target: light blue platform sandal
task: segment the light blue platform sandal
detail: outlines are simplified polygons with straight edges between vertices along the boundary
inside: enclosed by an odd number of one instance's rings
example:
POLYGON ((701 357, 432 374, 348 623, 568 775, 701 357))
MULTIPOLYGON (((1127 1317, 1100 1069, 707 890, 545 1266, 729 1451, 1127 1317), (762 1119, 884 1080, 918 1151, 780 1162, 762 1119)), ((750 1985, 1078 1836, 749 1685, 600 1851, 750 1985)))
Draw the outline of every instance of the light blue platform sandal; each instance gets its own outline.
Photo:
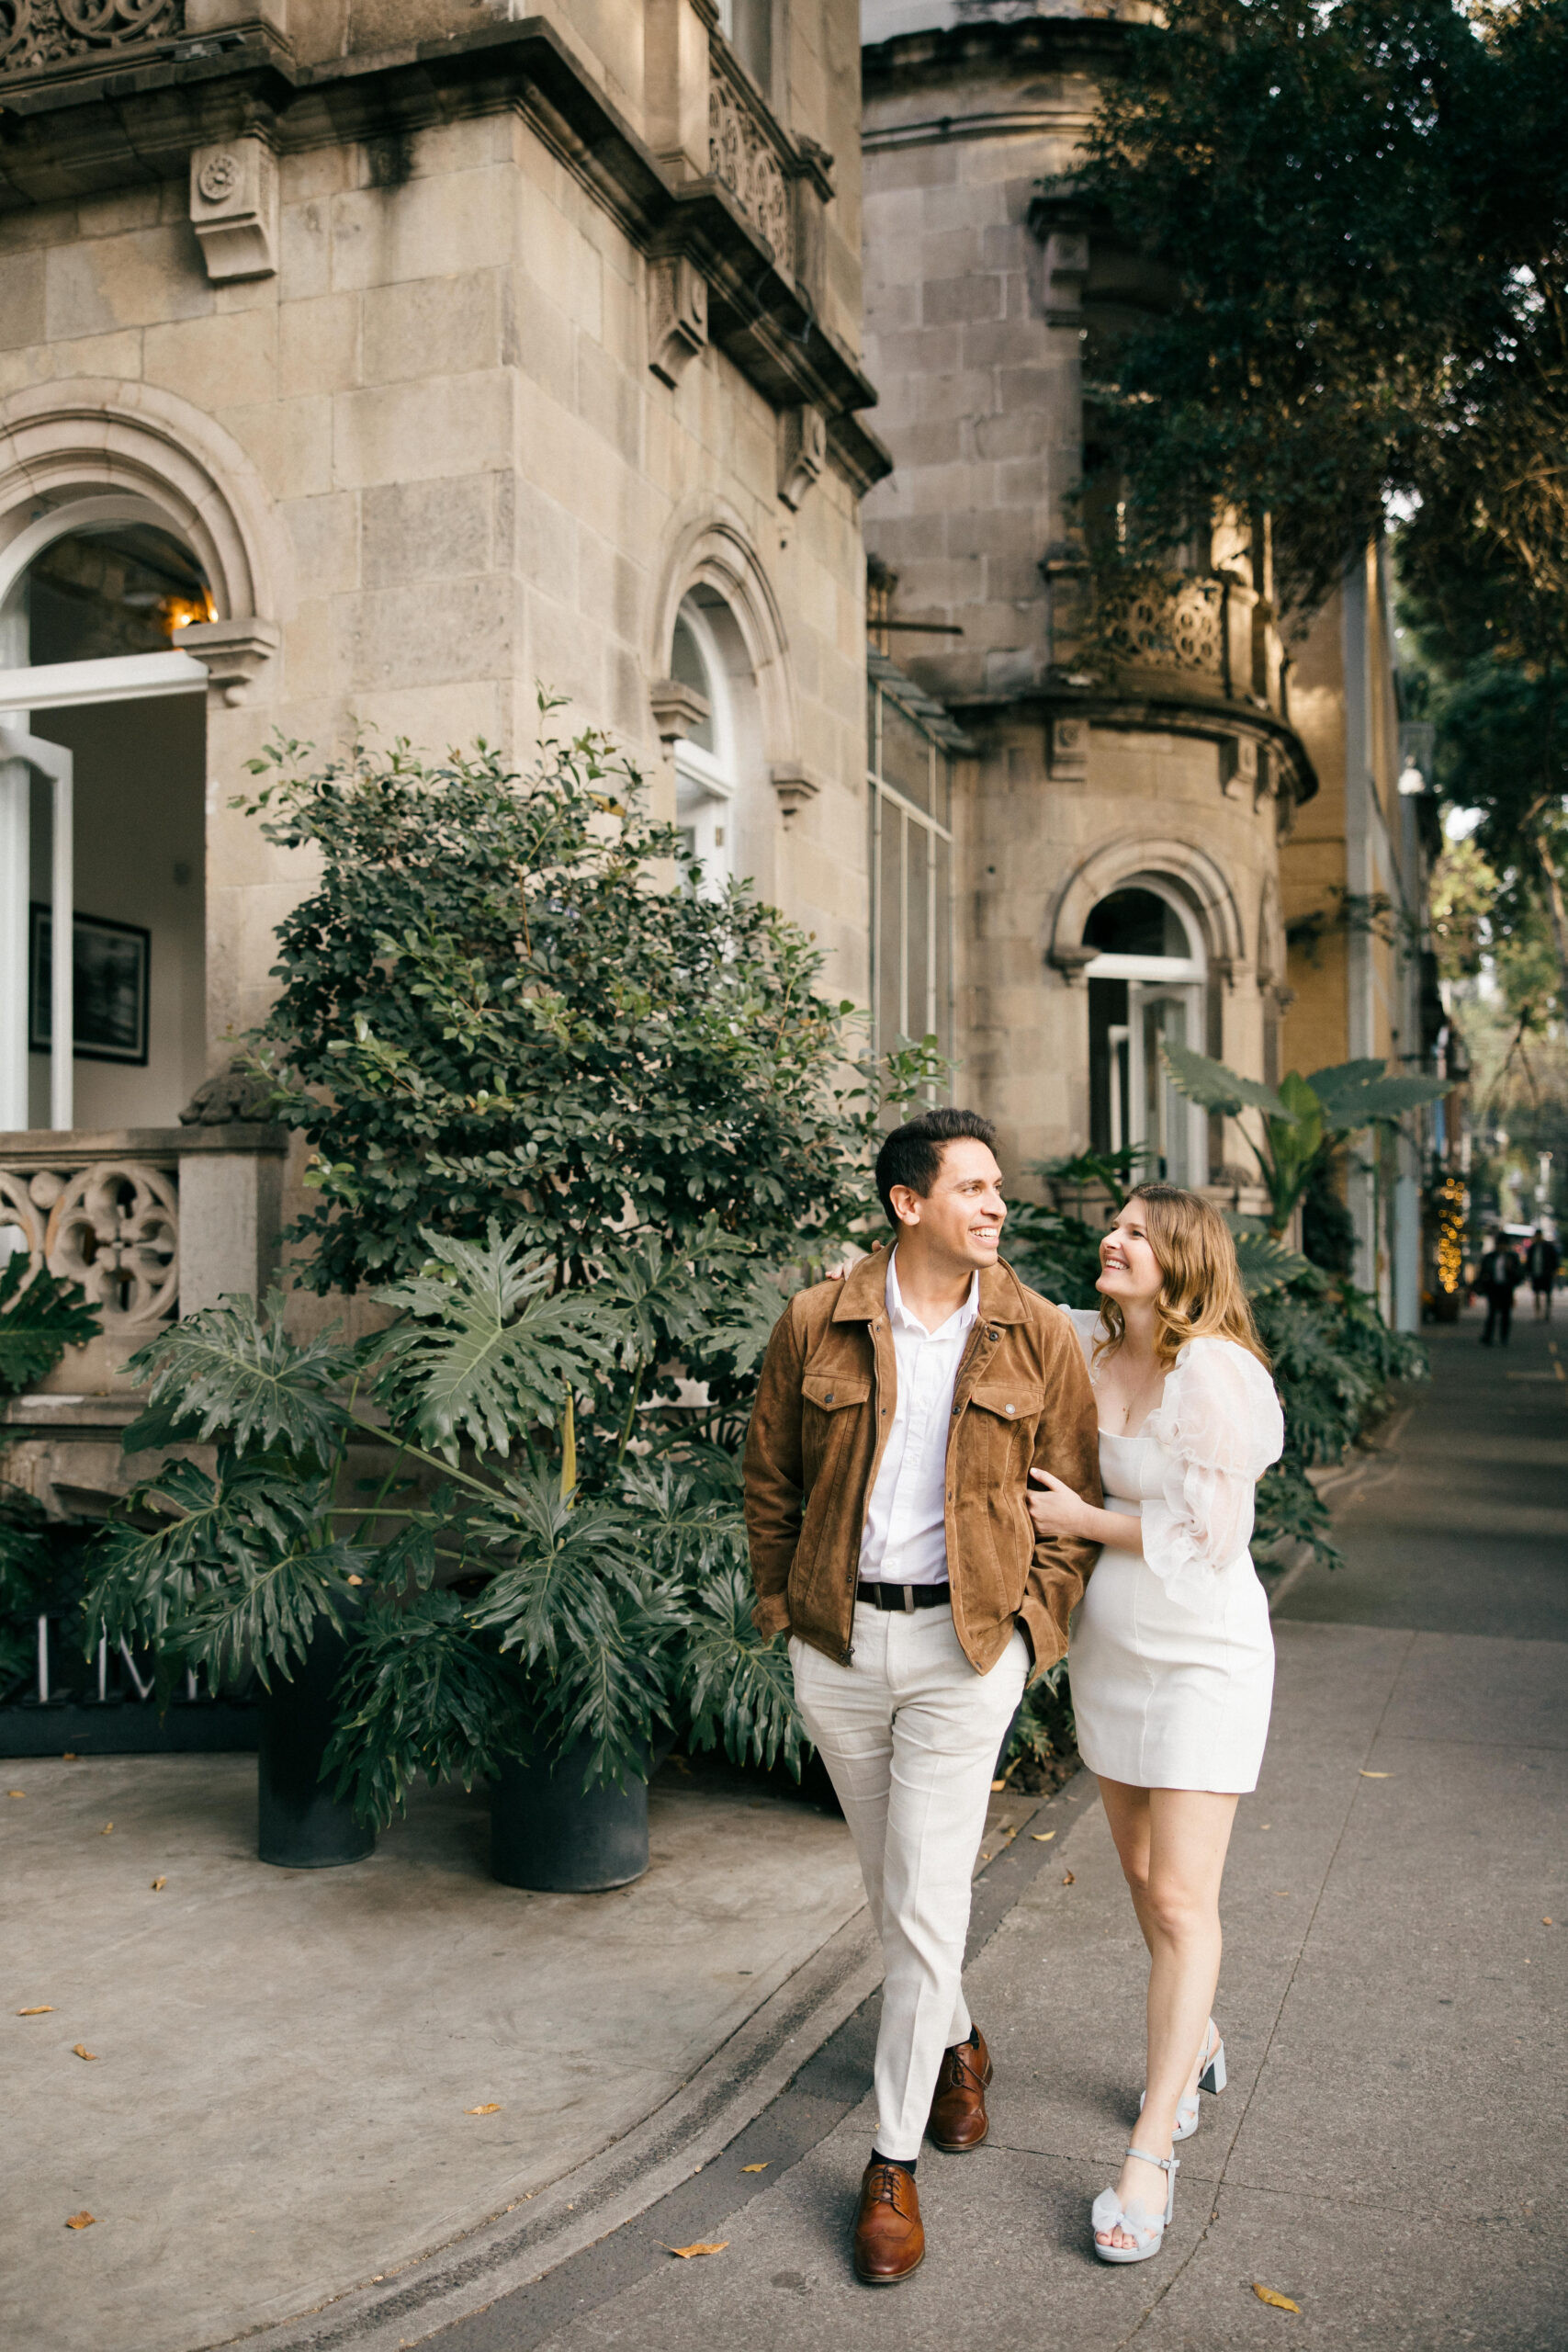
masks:
MULTIPOLYGON (((1224 2043, 1212 2018, 1207 2023, 1196 2093, 1190 2098, 1179 2101, 1173 2141, 1179 2143, 1190 2139, 1198 2130, 1200 2116, 1199 2091, 1217 2095, 1226 2087, 1227 2078, 1224 2043)), ((1146 2097, 1140 2095, 1138 2112, 1142 2115, 1146 2097)))
POLYGON ((1157 2158, 1130 2144, 1124 2153, 1165 2172, 1168 2185, 1164 2216, 1151 2217, 1140 2202, 1123 2208, 1114 2188, 1108 2188, 1097 2197, 1090 2211, 1093 2251, 1101 2261, 1111 2264, 1128 2264, 1145 2261, 1158 2252, 1173 2214, 1175 2177, 1181 2161, 1176 2157, 1157 2158), (1098 2233, 1120 2229, 1134 2237, 1133 2246, 1120 2247, 1101 2244, 1098 2233))

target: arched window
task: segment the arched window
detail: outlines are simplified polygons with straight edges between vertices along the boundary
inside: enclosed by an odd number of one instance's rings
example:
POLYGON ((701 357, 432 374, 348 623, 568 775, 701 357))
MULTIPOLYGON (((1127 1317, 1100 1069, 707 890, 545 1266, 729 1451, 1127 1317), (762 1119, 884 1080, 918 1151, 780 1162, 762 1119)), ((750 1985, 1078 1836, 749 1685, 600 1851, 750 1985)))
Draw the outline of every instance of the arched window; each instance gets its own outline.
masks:
POLYGON ((1206 1118, 1172 1086, 1160 1057, 1164 1039, 1202 1048, 1206 961, 1199 924, 1175 888, 1158 876, 1137 876, 1097 902, 1084 925, 1083 945, 1098 951, 1085 967, 1089 1001, 1090 1128, 1093 1148, 1110 1153, 1132 1146, 1151 1153, 1145 1170, 1174 1183, 1196 1187, 1208 1180, 1206 1118))
POLYGON ((33 515, 0 547, 0 1125, 11 1129, 171 1125, 205 1069, 205 802, 207 669, 180 645, 182 629, 217 617, 203 564, 158 508, 138 495, 117 492, 70 500, 33 515))
POLYGON ((707 706, 706 716, 685 736, 677 739, 673 746, 677 785, 677 821, 687 853, 703 862, 705 891, 720 891, 735 869, 733 804, 738 784, 735 714, 725 655, 712 614, 694 595, 684 599, 676 620, 671 648, 671 675, 700 695, 707 706))

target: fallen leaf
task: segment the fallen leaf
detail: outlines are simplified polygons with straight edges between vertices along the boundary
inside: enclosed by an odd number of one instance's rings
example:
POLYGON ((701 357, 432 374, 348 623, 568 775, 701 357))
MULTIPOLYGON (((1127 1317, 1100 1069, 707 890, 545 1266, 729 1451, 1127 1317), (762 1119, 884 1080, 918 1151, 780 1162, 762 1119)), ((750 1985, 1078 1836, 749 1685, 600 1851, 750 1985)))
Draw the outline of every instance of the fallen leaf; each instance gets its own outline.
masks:
POLYGON ((16 2013, 19 2016, 31 2016, 42 2014, 52 2013, 53 2005, 37 2005, 32 2007, 21 2008, 16 2013))
POLYGON ((166 1877, 159 1876, 151 1883, 151 1891, 162 1891, 166 1884, 166 1877))
POLYGON ((1291 1894, 1291 1890, 1273 1890, 1273 1894, 1278 1897, 1289 1897, 1291 1894))
POLYGON ((26 1792, 20 1790, 13 1789, 6 1792, 8 1797, 20 1799, 25 1797, 26 1792))
POLYGON ((740 2168, 743 2173, 751 2174, 759 2174, 770 2167, 766 2162, 745 2165, 740 2168))
POLYGON ((1293 2312, 1301 2316, 1301 2306, 1287 2297, 1258 2282, 1254 2282, 1253 2290, 1258 2299, 1269 2306, 1293 2312))
POLYGON ((75 2232, 95 2225, 96 2218, 85 2209, 67 2218, 64 2226, 75 2232))
POLYGON ((113 1822, 107 1822, 99 1833, 102 1837, 112 1834, 114 1826, 113 1822))
POLYGON ((73 1751, 63 1751, 62 1760, 70 1761, 78 1760, 77 1753, 73 1751))
POLYGON ((1549 1917, 1543 1917, 1541 1923, 1548 1926, 1554 1924, 1553 1919, 1549 1917))
POLYGON ((667 2248, 672 2255, 683 2260, 700 2256, 714 2256, 726 2250, 729 2241, 715 2243, 695 2243, 686 2246, 667 2248))
POLYGON ((986 1849, 982 1849, 979 1856, 981 1861, 988 1861, 991 1858, 989 1851, 986 1849))
POLYGON ((73 2046, 73 2053, 84 2060, 96 2060, 97 2053, 91 2052, 84 2044, 80 2042, 73 2046))
POLYGON ((1374 1771, 1363 1770, 1359 1773, 1359 1777, 1380 1780, 1391 1777, 1391 1773, 1384 1771, 1374 1771))
POLYGON ((1051 1842, 1055 1838, 1057 1832, 1052 1831, 1045 1833, 1031 1833, 1032 1838, 1034 1842, 1051 1842))
POLYGON ((469 2115, 485 2115, 500 2111, 501 2102, 490 2102, 471 2108, 463 2111, 469 2115))
POLYGON ((1064 1874, 1061 1883, 1065 1885, 1069 1885, 1076 1883, 1075 1873, 1068 1871, 1064 1874))

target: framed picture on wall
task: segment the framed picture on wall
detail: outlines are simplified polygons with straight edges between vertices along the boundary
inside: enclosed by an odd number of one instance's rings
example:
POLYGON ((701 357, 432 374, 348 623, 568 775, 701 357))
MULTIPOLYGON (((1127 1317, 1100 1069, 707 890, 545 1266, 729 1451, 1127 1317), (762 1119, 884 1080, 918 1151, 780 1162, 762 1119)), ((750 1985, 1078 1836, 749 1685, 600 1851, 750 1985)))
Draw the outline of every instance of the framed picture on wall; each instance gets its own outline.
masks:
MULTIPOLYGON (((150 932, 144 927, 77 914, 73 917, 73 1058, 146 1065, 149 1043, 150 932)), ((32 901, 29 907, 28 1051, 46 1053, 51 1049, 52 915, 49 905, 32 901)))

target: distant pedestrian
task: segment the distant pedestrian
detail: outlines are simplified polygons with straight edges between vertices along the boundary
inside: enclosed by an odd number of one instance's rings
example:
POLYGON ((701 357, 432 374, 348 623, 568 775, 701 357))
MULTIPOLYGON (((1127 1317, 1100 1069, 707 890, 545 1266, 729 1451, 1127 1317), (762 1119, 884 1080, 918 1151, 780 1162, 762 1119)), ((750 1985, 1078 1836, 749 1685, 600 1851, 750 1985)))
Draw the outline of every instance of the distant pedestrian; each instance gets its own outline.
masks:
POLYGON ((1553 1286, 1562 1261, 1557 1242, 1538 1227, 1526 1253, 1526 1270, 1534 1296, 1536 1319, 1550 1320, 1553 1286))
POLYGON ((1495 1334, 1503 1345, 1508 1345, 1514 1292, 1523 1278, 1524 1269, 1516 1252, 1508 1246, 1505 1236, 1500 1230, 1493 1236, 1492 1244, 1479 1263, 1474 1287, 1486 1300, 1487 1313, 1481 1344, 1493 1345, 1495 1334))

